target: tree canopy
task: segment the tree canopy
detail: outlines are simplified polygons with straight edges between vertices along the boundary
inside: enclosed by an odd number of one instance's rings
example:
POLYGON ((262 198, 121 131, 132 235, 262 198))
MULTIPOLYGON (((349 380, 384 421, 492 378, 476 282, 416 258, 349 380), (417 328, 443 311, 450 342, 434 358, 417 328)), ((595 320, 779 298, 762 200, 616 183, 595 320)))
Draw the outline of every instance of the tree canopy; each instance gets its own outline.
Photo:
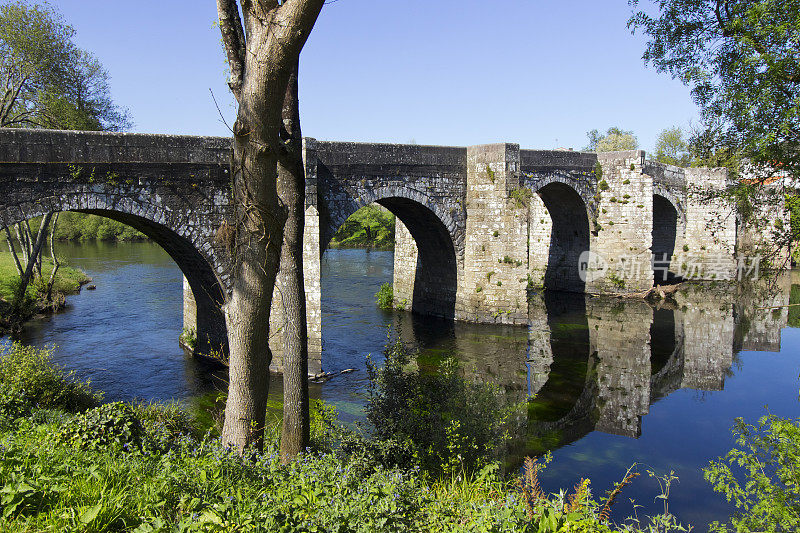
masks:
POLYGON ((673 127, 662 130, 657 137, 655 148, 656 160, 662 163, 683 167, 689 166, 692 161, 688 143, 684 137, 683 131, 680 127, 674 126, 673 127))
POLYGON ((615 126, 611 126, 606 133, 602 135, 596 128, 586 133, 590 143, 583 149, 588 151, 605 152, 633 150, 638 149, 638 141, 632 131, 627 131, 615 126))
POLYGON ((128 112, 114 104, 110 92, 108 73, 92 54, 77 47, 73 41, 75 30, 64 21, 60 14, 47 4, 41 5, 23 0, 16 0, 0 5, 0 94, 0 127, 36 127, 43 128, 120 131, 130 126, 128 112))
MULTIPOLYGON (((726 149, 728 153, 739 152, 767 172, 786 169, 796 176, 800 170, 800 38, 800 0, 655 0, 657 14, 651 15, 644 11, 635 12, 627 23, 634 32, 639 29, 650 38, 642 58, 661 72, 669 73, 690 87, 694 99, 701 109, 707 131, 703 143, 726 149)), ((635 9, 639 0, 628 0, 635 9)))

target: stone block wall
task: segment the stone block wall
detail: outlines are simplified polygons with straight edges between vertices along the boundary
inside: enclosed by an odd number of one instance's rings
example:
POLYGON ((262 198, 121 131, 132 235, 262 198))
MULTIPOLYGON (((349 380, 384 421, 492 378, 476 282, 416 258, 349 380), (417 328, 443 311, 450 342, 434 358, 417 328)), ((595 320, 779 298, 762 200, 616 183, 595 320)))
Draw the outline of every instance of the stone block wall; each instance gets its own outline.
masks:
POLYGON ((603 260, 599 264, 605 267, 605 272, 600 268, 590 270, 587 286, 587 292, 636 292, 649 289, 653 284, 651 256, 653 221, 653 178, 643 172, 644 151, 600 153, 598 159, 603 170, 598 185, 595 207, 596 220, 594 224, 591 250, 603 260))
POLYGON ((520 155, 519 146, 512 144, 495 144, 469 147, 467 153, 467 212, 463 275, 459 281, 456 303, 456 318, 468 321, 527 324, 527 303, 526 298, 528 247, 528 206, 514 198, 514 192, 519 190, 520 155))
POLYGON ((679 267, 679 272, 685 279, 726 280, 734 279, 736 275, 736 261, 735 257, 737 238, 736 214, 733 205, 717 194, 724 191, 727 186, 728 174, 726 169, 686 168, 685 172, 687 191, 686 214, 686 226, 683 246, 675 252, 675 260, 679 267))
POLYGON ((412 310, 414 287, 418 258, 418 252, 416 244, 408 229, 399 219, 395 217, 395 244, 393 270, 393 295, 395 308, 402 310, 412 310))
POLYGON ((553 227, 552 218, 539 194, 533 194, 529 203, 529 249, 528 260, 529 268, 528 272, 533 286, 539 288, 543 288, 548 265, 553 227))

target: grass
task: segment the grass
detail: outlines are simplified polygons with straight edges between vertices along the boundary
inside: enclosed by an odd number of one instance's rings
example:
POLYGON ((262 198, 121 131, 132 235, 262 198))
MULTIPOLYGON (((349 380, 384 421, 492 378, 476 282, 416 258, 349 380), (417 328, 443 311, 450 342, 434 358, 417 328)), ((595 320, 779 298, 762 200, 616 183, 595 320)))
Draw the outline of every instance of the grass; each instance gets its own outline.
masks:
POLYGON ((51 364, 50 354, 16 344, 0 351, 0 530, 12 532, 45 531, 225 532, 230 531, 337 531, 341 532, 404 531, 546 532, 565 531, 622 531, 604 519, 601 510, 611 505, 602 499, 595 501, 584 487, 580 493, 543 494, 536 477, 541 468, 527 469, 523 479, 501 477, 497 463, 490 463, 473 474, 459 469, 436 479, 416 467, 402 468, 380 463, 381 452, 402 444, 377 442, 363 435, 351 435, 347 451, 329 436, 338 434, 335 410, 316 403, 312 429, 314 447, 289 465, 281 464, 279 453, 279 418, 268 428, 265 449, 244 459, 230 452, 189 413, 176 404, 116 403, 94 407, 97 395, 86 396, 89 387, 51 364), (49 388, 64 392, 52 397, 49 388))
MULTIPOLYGON (((0 298, 9 301, 13 298, 17 282, 19 277, 11 252, 0 252, 0 298)), ((80 270, 62 264, 59 268, 53 290, 65 294, 75 293, 80 289, 81 285, 89 280, 88 276, 80 270)), ((48 276, 52 268, 52 262, 46 257, 42 262, 42 267, 43 275, 48 276)), ((31 297, 35 297, 35 287, 29 286, 28 290, 31 297)))

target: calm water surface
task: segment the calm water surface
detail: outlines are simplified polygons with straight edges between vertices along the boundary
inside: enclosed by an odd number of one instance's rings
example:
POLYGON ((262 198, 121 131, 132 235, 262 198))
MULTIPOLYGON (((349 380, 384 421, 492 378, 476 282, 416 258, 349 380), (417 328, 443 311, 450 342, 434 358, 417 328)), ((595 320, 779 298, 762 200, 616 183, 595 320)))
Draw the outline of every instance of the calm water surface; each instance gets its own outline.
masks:
MULTIPOLYGON (((670 510, 702 531, 710 520, 723 519, 731 511, 722 496, 713 493, 699 470, 734 445, 729 429, 737 415, 753 421, 767 412, 790 417, 799 417, 800 331, 800 318, 786 310, 755 310, 800 300, 800 275, 784 279, 778 295, 756 297, 718 292, 677 294, 677 304, 656 310, 644 303, 560 295, 533 298, 529 328, 458 324, 377 310, 374 295, 380 285, 392 279, 392 252, 366 252, 362 250, 330 250, 322 260, 323 364, 326 370, 358 369, 313 389, 311 394, 336 404, 346 422, 361 418, 366 379, 365 358, 368 353, 379 361, 389 331, 420 347, 430 362, 454 354, 469 377, 497 383, 509 398, 527 406, 508 454, 515 459, 553 449, 553 461, 543 475, 543 485, 551 490, 574 485, 583 476, 591 479, 595 494, 601 494, 636 461, 663 474, 674 470, 681 480, 672 488, 670 510)), ((165 253, 154 244, 61 245, 60 253, 91 276, 98 289, 68 298, 68 309, 55 317, 33 321, 19 338, 33 345, 56 345, 56 360, 106 392, 106 399, 181 400, 213 390, 222 380, 185 355, 176 343, 182 327, 181 273, 165 253)), ((639 514, 656 512, 657 484, 644 473, 617 501, 617 519, 632 513, 629 497, 646 506, 639 514)), ((280 380, 274 380, 273 392, 280 394, 280 380)))

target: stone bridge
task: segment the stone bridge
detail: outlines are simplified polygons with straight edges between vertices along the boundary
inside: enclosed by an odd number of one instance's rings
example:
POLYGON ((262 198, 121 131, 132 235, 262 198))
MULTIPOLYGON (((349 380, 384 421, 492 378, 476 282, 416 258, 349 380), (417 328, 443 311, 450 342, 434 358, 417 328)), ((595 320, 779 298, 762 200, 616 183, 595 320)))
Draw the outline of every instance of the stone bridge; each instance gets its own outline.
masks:
MULTIPOLYGON (((527 290, 534 287, 581 292, 623 292, 649 289, 657 278, 688 275, 702 279, 730 279, 735 273, 736 215, 720 202, 704 201, 690 193, 694 187, 726 187, 725 171, 671 167, 647 161, 642 151, 601 154, 573 152, 521 150, 515 143, 457 147, 329 142, 303 140, 307 182, 305 255, 311 367, 314 372, 321 370, 321 311, 320 258, 338 227, 360 207, 378 202, 398 218, 394 272, 395 304, 419 314, 476 322, 528 324, 527 290), (651 264, 654 252, 665 261, 651 264)), ((163 247, 183 272, 186 280, 185 325, 196 327, 201 353, 225 345, 225 325, 221 309, 229 290, 227 254, 215 235, 231 215, 229 178, 230 139, 224 138, 0 129, 0 228, 51 211, 68 210, 102 215, 129 224, 163 247)), ((273 346, 280 354, 281 301, 276 292, 273 346)))

